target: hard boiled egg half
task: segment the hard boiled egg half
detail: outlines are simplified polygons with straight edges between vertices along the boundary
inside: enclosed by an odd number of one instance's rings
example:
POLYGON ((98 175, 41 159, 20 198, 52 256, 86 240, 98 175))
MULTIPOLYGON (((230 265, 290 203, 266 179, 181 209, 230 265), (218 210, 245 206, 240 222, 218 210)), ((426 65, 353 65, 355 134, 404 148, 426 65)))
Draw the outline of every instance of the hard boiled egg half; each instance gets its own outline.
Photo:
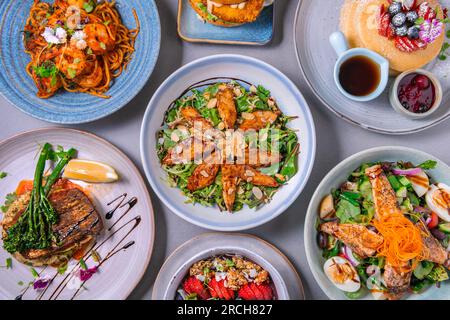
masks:
POLYGON ((439 216, 439 217, 447 222, 450 222, 450 188, 447 184, 439 183, 436 185, 432 185, 426 195, 426 202, 429 208, 439 216))
POLYGON ((327 276, 332 283, 339 289, 346 292, 356 292, 360 289, 361 285, 360 278, 355 268, 351 264, 348 260, 339 256, 335 256, 327 260, 324 265, 324 271, 327 276))

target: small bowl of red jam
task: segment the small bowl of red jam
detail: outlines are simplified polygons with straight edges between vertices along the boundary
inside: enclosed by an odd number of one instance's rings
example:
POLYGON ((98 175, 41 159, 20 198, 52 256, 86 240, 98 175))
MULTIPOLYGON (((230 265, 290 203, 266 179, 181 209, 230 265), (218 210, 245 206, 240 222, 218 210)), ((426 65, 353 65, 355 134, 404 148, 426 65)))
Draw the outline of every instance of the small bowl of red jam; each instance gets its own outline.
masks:
POLYGON ((418 68, 417 70, 407 71, 399 75, 396 79, 390 91, 390 103, 397 112, 410 118, 417 119, 428 117, 438 109, 442 101, 442 88, 439 81, 436 76, 429 72, 418 68))

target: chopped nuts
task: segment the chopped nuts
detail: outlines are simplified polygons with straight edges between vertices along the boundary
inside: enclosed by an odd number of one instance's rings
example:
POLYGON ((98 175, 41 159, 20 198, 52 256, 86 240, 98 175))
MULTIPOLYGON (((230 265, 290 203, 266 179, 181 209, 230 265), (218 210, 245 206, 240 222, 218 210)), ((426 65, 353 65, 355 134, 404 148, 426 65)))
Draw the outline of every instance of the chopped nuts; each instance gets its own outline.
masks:
POLYGON ((228 191, 228 195, 232 195, 235 191, 235 189, 234 188, 230 188, 228 191))
POLYGON ((275 176, 278 180, 283 181, 285 181, 285 177, 281 174, 277 173, 276 175, 275 173, 275 176))
POLYGON ((256 187, 253 187, 252 190, 252 192, 258 200, 261 200, 263 198, 263 194, 260 188, 256 187))
POLYGON ((242 94, 242 92, 240 88, 235 88, 234 90, 234 94, 236 97, 240 97, 242 94))
POLYGON ((254 119, 255 116, 251 113, 245 112, 244 111, 241 115, 243 119, 248 120, 250 120, 254 119))
POLYGON ((209 101, 207 105, 207 108, 210 109, 212 109, 216 107, 217 105, 217 100, 218 102, 217 98, 214 98, 210 100, 209 101))
POLYGON ((217 127, 219 130, 224 130, 225 128, 225 124, 222 122, 220 122, 217 127))
POLYGON ((203 169, 200 173, 203 177, 208 178, 209 176, 209 174, 204 170, 203 169))
POLYGON ((257 93, 257 89, 256 86, 252 85, 249 89, 249 91, 253 93, 257 93))
POLYGON ((178 142, 180 139, 177 133, 175 131, 171 133, 171 140, 174 142, 178 142))
POLYGON ((245 173, 246 178, 247 177, 251 177, 255 176, 254 172, 253 172, 250 170, 246 170, 245 173))

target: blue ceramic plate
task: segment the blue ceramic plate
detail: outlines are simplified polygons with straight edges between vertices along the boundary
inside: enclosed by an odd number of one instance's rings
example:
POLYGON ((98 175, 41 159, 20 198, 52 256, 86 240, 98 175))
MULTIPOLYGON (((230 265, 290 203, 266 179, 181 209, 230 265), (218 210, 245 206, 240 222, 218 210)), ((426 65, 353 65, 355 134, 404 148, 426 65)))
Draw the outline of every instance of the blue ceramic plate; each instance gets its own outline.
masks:
POLYGON ((2 71, 0 75, 0 92, 13 104, 24 112, 38 119, 56 123, 72 124, 89 122, 102 118, 115 112, 127 104, 144 86, 152 72, 157 60, 160 44, 160 23, 156 5, 153 0, 142 1, 138 0, 117 0, 118 9, 126 26, 130 28, 135 28, 135 20, 132 13, 132 8, 136 9, 141 25, 141 31, 136 42, 136 51, 126 71, 118 78, 114 82, 108 92, 110 99, 104 99, 81 93, 72 93, 61 91, 49 99, 41 99, 36 96, 37 90, 33 81, 26 72, 25 68, 30 60, 29 56, 24 52, 22 37, 22 32, 33 1, 1 0, 0 4, 1 20, 0 29, 0 67, 2 71))
POLYGON ((222 27, 202 22, 197 16, 197 14, 189 3, 189 0, 179 0, 178 19, 178 35, 184 40, 190 42, 202 42, 228 44, 261 45, 267 44, 272 39, 273 33, 273 22, 274 12, 273 5, 266 6, 259 17, 255 22, 235 27, 222 27))

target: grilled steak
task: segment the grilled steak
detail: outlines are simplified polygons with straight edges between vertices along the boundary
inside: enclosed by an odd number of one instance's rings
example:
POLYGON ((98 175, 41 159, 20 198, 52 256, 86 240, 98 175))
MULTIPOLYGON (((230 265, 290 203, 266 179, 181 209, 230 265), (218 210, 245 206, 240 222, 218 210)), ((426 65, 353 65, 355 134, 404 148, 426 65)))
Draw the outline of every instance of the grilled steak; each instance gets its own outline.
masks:
MULTIPOLYGON (((53 207, 58 214, 58 223, 52 227, 59 241, 58 243, 53 243, 51 247, 41 250, 32 250, 14 254, 19 261, 30 263, 36 266, 50 264, 58 264, 59 259, 56 257, 61 255, 70 257, 74 252, 93 240, 97 234, 101 232, 103 228, 103 223, 101 217, 94 207, 90 200, 81 190, 68 186, 61 188, 59 183, 50 193, 49 199, 53 207)), ((6 234, 6 231, 14 224, 26 208, 30 198, 30 192, 19 197, 10 207, 3 220, 3 238, 6 234)))

